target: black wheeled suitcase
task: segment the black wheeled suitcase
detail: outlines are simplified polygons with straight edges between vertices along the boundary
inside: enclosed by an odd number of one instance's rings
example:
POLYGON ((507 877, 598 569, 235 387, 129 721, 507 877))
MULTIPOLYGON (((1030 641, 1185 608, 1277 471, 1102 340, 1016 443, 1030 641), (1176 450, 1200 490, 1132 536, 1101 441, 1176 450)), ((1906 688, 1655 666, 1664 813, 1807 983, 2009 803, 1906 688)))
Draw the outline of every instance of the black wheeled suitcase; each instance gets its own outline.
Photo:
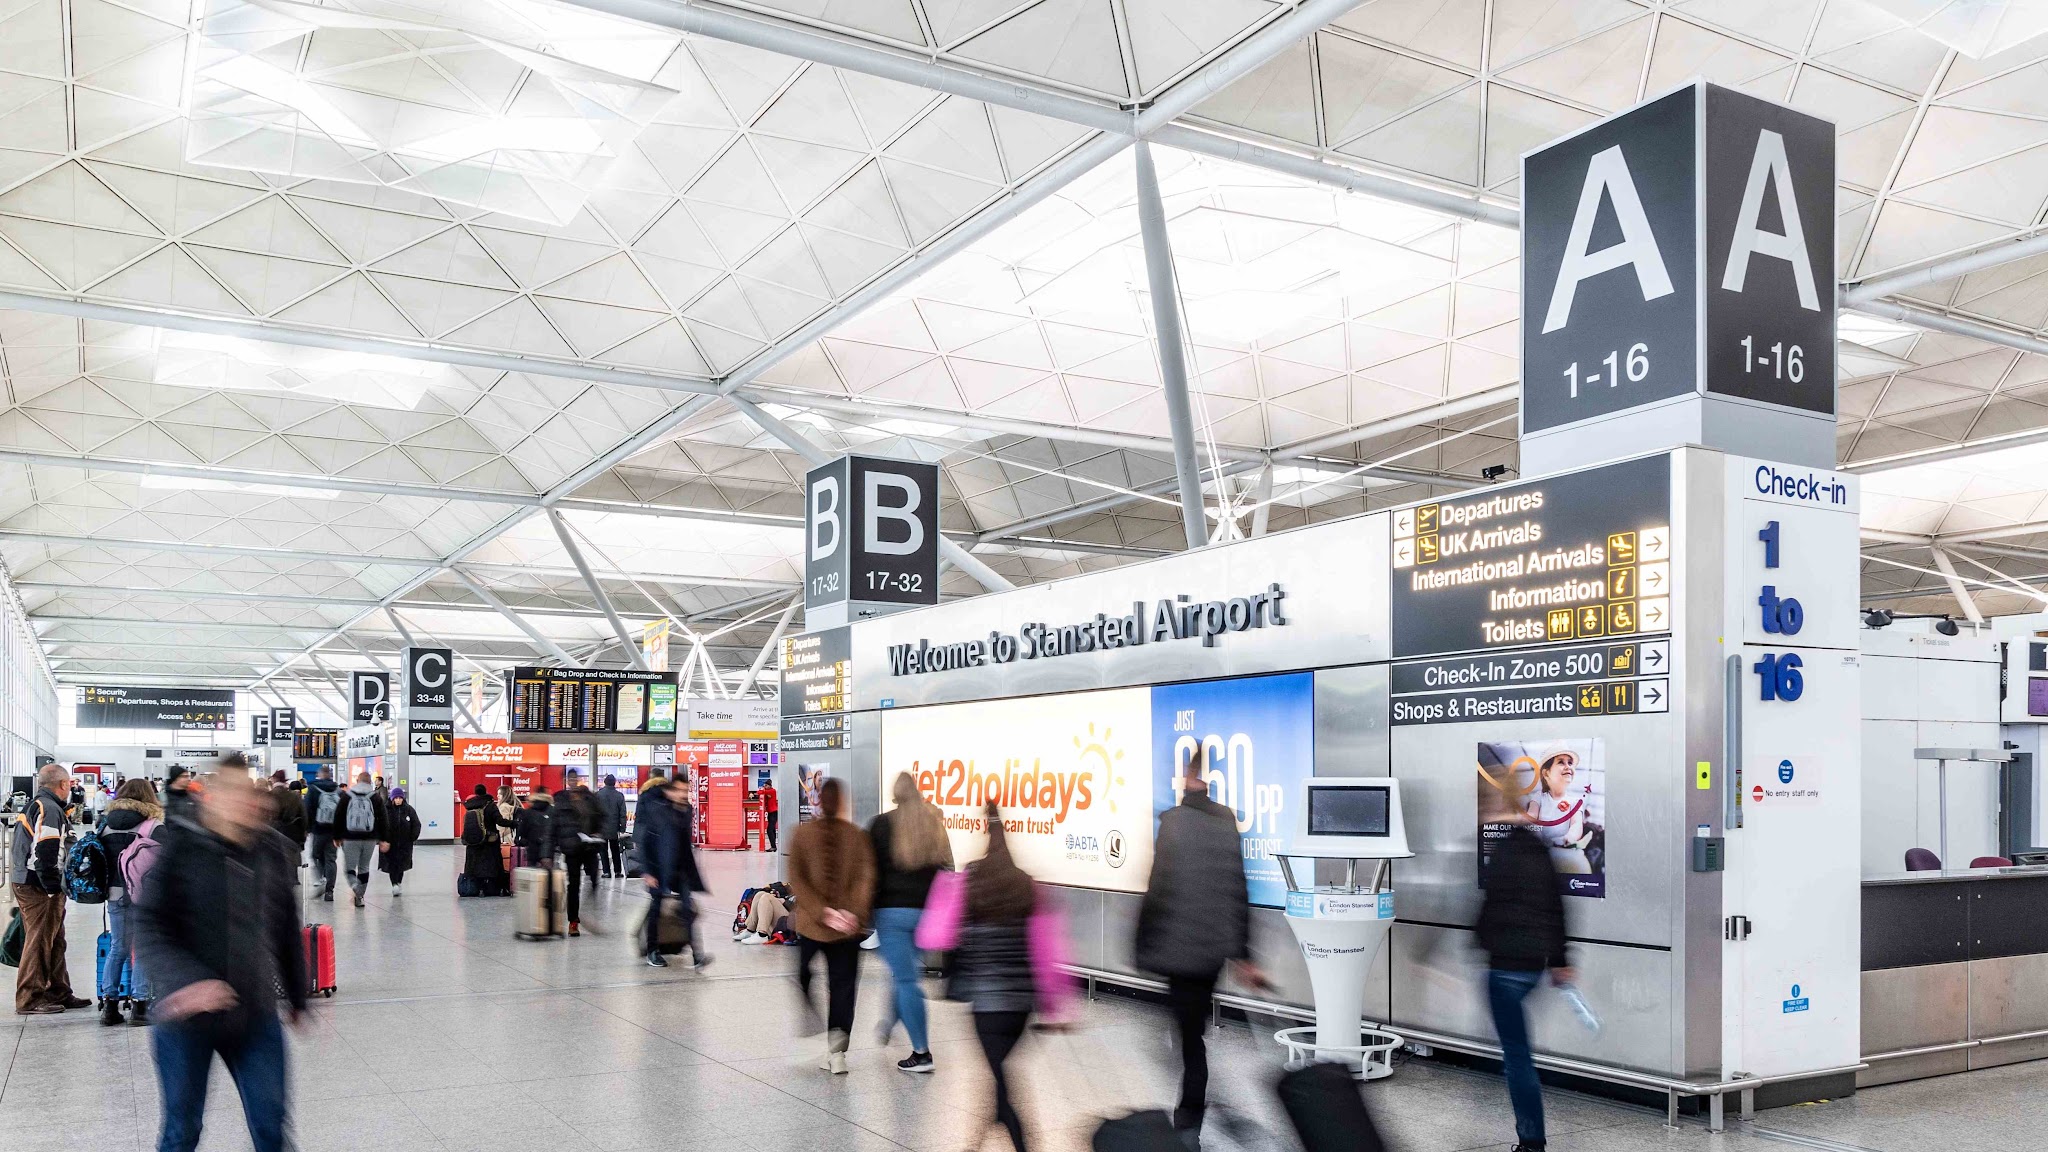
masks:
POLYGON ((1173 1126, 1171 1118, 1165 1111, 1146 1110, 1104 1120, 1094 1132, 1091 1141, 1092 1152, 1187 1152, 1188 1146, 1173 1126))
POLYGON ((1313 1063, 1283 1074, 1276 1090, 1306 1152, 1383 1152, 1385 1146, 1372 1121, 1353 1075, 1345 1066, 1333 1063, 1313 1063))

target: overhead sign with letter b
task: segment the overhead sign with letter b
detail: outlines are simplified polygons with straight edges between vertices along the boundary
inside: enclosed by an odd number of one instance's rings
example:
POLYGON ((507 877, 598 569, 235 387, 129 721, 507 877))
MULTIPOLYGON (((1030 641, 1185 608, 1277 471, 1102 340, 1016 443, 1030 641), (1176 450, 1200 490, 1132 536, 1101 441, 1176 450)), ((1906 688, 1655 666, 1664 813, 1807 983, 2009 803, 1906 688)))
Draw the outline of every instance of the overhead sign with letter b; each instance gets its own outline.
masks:
POLYGON ((834 604, 907 605, 935 604, 938 599, 938 470, 934 464, 849 455, 812 470, 806 478, 805 557, 805 605, 808 619, 814 609, 834 604))
POLYGON ((1522 157, 1523 472, 1535 474, 1688 443, 1817 466, 1834 464, 1834 126, 1825 120, 1709 84, 1697 83, 1636 106, 1522 157))

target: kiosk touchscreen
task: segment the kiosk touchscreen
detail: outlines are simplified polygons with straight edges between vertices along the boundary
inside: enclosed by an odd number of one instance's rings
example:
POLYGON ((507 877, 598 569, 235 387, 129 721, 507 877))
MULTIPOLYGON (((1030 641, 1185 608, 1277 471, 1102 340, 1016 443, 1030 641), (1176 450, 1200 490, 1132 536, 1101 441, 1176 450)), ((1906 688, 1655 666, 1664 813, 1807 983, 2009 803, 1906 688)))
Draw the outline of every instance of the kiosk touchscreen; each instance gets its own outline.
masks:
POLYGON ((1393 1033, 1363 1027, 1362 1012, 1366 976, 1392 925, 1394 893, 1388 878, 1391 860, 1411 857, 1405 832, 1398 781, 1388 777, 1307 778, 1287 850, 1277 853, 1289 890, 1285 917, 1301 946, 1311 980, 1317 1024, 1276 1034, 1294 1060, 1335 1059, 1351 1064, 1363 1078, 1374 1079, 1391 1074, 1391 1054, 1403 1041, 1393 1033), (1343 861, 1345 878, 1342 884, 1314 884, 1316 861, 1343 861), (1360 860, 1373 862, 1365 885, 1358 882, 1360 860), (1308 884, 1297 881, 1296 865, 1305 866, 1308 884))

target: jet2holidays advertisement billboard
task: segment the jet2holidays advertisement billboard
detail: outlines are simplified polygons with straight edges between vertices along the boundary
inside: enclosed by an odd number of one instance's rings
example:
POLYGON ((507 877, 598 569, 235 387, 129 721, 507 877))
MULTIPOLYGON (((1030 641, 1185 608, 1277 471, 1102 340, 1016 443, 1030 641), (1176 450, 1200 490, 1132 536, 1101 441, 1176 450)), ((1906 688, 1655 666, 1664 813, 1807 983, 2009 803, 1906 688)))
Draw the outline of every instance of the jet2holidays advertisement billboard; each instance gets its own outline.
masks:
POLYGON ((1247 883, 1253 904, 1285 906, 1285 888, 1273 852, 1283 846, 1302 780, 1313 772, 1313 674, 1294 674, 887 710, 882 715, 883 798, 898 772, 911 772, 921 792, 941 809, 958 863, 978 858, 985 844, 984 805, 992 800, 1000 806, 1011 848, 1020 866, 1044 883, 1141 893, 1148 882, 1157 817, 1175 802, 1195 748, 1201 748, 1211 797, 1231 809, 1244 842, 1247 883))

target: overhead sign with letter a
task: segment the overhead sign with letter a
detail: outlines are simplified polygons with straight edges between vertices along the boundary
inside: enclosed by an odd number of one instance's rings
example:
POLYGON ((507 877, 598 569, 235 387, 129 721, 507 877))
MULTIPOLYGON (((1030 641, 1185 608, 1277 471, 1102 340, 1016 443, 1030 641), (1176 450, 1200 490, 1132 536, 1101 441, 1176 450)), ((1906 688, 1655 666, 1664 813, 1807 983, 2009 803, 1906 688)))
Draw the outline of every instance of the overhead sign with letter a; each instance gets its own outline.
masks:
POLYGON ((1695 93, 1687 88, 1644 104, 1523 157, 1524 215, 1522 237, 1523 430, 1525 434, 1691 393, 1696 389, 1697 276, 1694 208, 1697 165, 1695 93))
POLYGON ((847 620, 898 606, 936 604, 938 599, 938 469, 934 464, 849 455, 812 470, 806 478, 805 555, 805 602, 807 622, 821 608, 843 604, 847 620))
POLYGON ((1696 83, 1645 102, 1522 157, 1522 467, 1526 474, 1562 471, 1599 460, 1694 444, 1770 459, 1827 467, 1834 464, 1834 126, 1825 120, 1709 84, 1696 83))

